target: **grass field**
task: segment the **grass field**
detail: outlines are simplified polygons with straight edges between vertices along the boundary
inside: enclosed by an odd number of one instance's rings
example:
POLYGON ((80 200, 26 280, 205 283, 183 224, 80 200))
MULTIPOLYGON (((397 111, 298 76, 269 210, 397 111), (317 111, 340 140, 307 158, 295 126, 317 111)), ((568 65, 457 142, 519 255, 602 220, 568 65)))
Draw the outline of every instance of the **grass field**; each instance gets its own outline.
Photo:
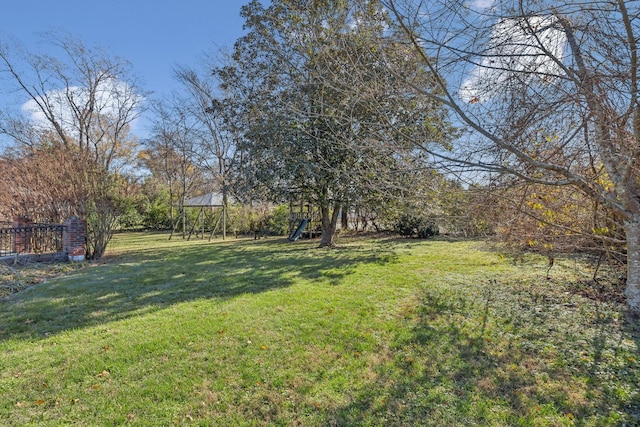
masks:
POLYGON ((575 259, 558 259, 547 276, 546 259, 528 255, 517 260, 484 250, 482 242, 434 240, 424 241, 383 238, 343 238, 336 250, 315 250, 316 242, 287 243, 284 239, 215 241, 168 240, 166 234, 137 233, 116 235, 105 260, 43 281, 0 301, 0 426, 114 425, 280 426, 569 426, 640 425, 640 335, 634 325, 627 324, 620 305, 583 297, 592 288, 590 267, 575 259))

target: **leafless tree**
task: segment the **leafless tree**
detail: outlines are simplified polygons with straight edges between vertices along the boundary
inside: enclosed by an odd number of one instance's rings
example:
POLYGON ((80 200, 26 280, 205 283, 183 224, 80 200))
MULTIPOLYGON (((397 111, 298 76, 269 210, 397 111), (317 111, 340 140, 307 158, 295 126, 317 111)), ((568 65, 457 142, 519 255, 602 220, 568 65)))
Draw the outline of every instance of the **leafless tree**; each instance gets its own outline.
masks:
POLYGON ((144 149, 140 154, 142 164, 151 174, 151 178, 160 183, 169 192, 170 216, 172 223, 176 224, 177 217, 176 212, 182 212, 186 199, 195 192, 202 192, 210 186, 206 181, 206 172, 198 163, 197 148, 193 136, 193 120, 181 99, 174 98, 165 100, 156 104, 151 137, 144 142, 144 149))
POLYGON ((206 67, 208 72, 200 73, 193 68, 183 67, 176 67, 175 74, 177 80, 181 83, 185 93, 182 97, 182 104, 191 124, 189 134, 194 144, 194 160, 202 168, 208 171, 213 180, 213 185, 216 190, 221 192, 223 196, 223 205, 227 205, 229 197, 231 174, 236 165, 238 155, 237 146, 237 134, 234 130, 231 107, 220 90, 218 82, 211 73, 211 67, 206 67))
POLYGON ((385 0, 385 4, 410 38, 423 63, 439 77, 440 95, 414 86, 413 90, 428 99, 436 99, 446 105, 466 128, 465 138, 460 139, 457 153, 430 152, 449 165, 462 171, 480 170, 507 173, 535 184, 574 186, 586 196, 608 207, 624 220, 627 252, 627 303, 632 313, 640 314, 640 189, 638 157, 640 146, 640 105, 638 97, 638 69, 639 5, 637 1, 610 0, 577 2, 567 1, 502 0, 498 2, 451 1, 385 0))
MULTIPOLYGON (((76 175, 73 181, 83 189, 75 194, 80 198, 70 201, 76 214, 88 219, 88 256, 93 259, 101 257, 111 236, 111 228, 117 214, 119 174, 123 173, 131 162, 136 142, 130 133, 131 125, 143 109, 144 94, 136 85, 127 61, 110 55, 97 48, 88 48, 80 41, 65 33, 51 33, 44 35, 48 52, 40 54, 27 52, 16 43, 0 43, 0 74, 6 85, 7 93, 16 94, 16 105, 6 105, 0 114, 0 131, 15 141, 12 150, 15 158, 42 155, 49 150, 65 151, 66 164, 52 163, 48 165, 52 176, 62 177, 67 172, 74 171, 76 175)), ((37 187, 29 190, 42 192, 47 187, 37 187)), ((62 179, 58 179, 56 185, 65 185, 62 179)))

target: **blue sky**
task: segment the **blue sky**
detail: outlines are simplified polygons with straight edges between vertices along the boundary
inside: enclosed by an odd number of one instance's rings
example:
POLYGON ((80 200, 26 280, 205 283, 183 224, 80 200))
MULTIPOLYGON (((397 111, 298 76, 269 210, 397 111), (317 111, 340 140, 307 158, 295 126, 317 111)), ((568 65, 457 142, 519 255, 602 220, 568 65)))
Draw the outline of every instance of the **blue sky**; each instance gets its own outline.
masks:
POLYGON ((243 21, 239 15, 241 6, 250 1, 218 0, 13 0, 3 2, 0 18, 0 37, 7 35, 17 39, 29 50, 37 50, 38 32, 61 29, 78 37, 88 46, 101 45, 112 54, 123 57, 131 62, 145 89, 154 92, 154 98, 169 93, 172 87, 177 87, 172 77, 172 69, 176 64, 197 66, 199 58, 204 52, 213 52, 224 46, 231 46, 236 39, 242 35, 243 21))

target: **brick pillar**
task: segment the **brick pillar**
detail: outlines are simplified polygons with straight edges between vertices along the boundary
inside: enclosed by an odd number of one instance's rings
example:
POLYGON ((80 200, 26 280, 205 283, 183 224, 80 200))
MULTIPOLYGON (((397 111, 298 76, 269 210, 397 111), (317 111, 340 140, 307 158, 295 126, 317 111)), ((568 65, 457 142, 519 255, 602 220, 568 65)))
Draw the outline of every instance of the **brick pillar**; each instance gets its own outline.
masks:
POLYGON ((70 261, 74 261, 79 262, 84 261, 86 252, 86 220, 75 217, 73 217, 64 222, 63 241, 63 250, 68 256, 70 261))
POLYGON ((31 220, 21 216, 16 216, 13 220, 12 228, 14 228, 15 232, 13 236, 13 240, 12 251, 15 253, 25 253, 29 252, 30 240, 30 232, 23 228, 31 224, 31 220))

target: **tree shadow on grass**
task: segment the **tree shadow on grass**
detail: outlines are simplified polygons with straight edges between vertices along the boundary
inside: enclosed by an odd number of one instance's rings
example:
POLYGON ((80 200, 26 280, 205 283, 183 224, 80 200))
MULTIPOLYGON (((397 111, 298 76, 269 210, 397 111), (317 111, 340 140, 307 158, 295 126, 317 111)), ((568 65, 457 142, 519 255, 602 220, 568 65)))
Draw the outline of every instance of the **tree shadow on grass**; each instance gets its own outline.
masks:
POLYGON ((406 318, 413 326, 410 334, 399 334, 391 345, 385 362, 375 367, 378 377, 357 393, 349 404, 324 413, 326 425, 382 425, 389 426, 422 425, 615 425, 640 425, 640 395, 636 386, 640 383, 637 325, 620 322, 620 313, 596 304, 586 309, 547 295, 542 301, 538 296, 515 292, 509 299, 488 290, 475 299, 469 292, 427 288, 417 305, 406 310, 406 318))
POLYGON ((13 339, 41 338, 65 330, 85 327, 118 320, 164 308, 178 303, 203 299, 226 300, 245 294, 254 294, 285 287, 306 281, 328 286, 337 285, 360 265, 393 262, 393 256, 387 253, 377 253, 373 247, 336 250, 316 250, 309 244, 292 244, 282 241, 265 241, 257 242, 245 241, 190 245, 182 243, 173 249, 169 244, 160 248, 146 248, 108 258, 102 264, 90 265, 76 273, 41 284, 0 302, 0 340, 13 339))

